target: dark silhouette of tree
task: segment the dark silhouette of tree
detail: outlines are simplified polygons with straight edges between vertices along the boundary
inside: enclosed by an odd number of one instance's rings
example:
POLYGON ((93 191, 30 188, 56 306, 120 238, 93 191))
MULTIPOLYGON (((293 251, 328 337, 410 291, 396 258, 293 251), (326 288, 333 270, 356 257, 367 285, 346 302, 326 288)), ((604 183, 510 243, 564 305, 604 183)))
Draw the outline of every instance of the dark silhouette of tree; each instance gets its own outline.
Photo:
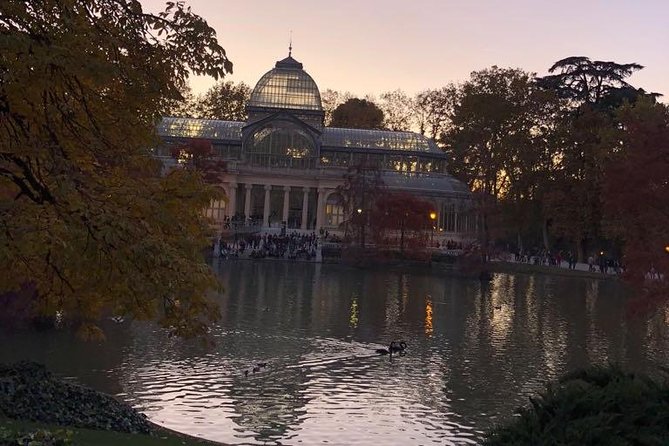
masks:
POLYGON ((331 89, 327 89, 321 92, 321 101, 325 116, 324 117, 324 125, 331 126, 333 111, 339 106, 353 97, 353 95, 349 92, 341 92, 331 89))
POLYGON ((423 91, 417 94, 413 102, 414 107, 413 110, 414 118, 421 134, 438 141, 443 133, 448 129, 455 104, 457 100, 458 89, 453 83, 447 86, 439 89, 431 89, 423 91))
POLYGON ((335 127, 365 129, 383 129, 384 116, 382 110, 374 103, 365 99, 351 98, 336 108, 333 112, 331 126, 335 127))
POLYGON ((612 62, 592 61, 586 57, 571 57, 556 62, 549 71, 554 74, 537 79, 539 85, 565 99, 565 106, 554 136, 555 157, 561 160, 545 200, 545 210, 556 232, 574 241, 579 261, 583 261, 592 247, 602 237, 601 224, 602 217, 601 190, 604 167, 616 152, 623 149, 616 135, 617 121, 616 110, 621 104, 634 102, 644 96, 654 101, 655 94, 646 94, 643 90, 632 87, 626 80, 630 75, 644 67, 636 63, 620 64, 612 62))
POLYGON ((632 302, 637 310, 658 309, 669 297, 669 238, 666 233, 669 226, 669 109, 646 98, 623 107, 617 112, 620 124, 618 135, 625 149, 615 154, 609 162, 603 179, 602 196, 605 220, 605 228, 610 235, 620 238, 624 242, 623 257, 626 278, 637 292, 637 298, 632 302), (653 271, 655 276, 648 276, 653 271))
POLYGON ((546 120, 553 114, 554 98, 536 87, 533 75, 518 69, 493 68, 472 73, 471 78, 460 86, 454 94, 455 100, 450 117, 451 125, 442 138, 447 153, 451 154, 451 171, 468 184, 475 193, 481 218, 482 246, 484 251, 495 229, 499 237, 500 228, 505 220, 513 234, 517 236, 522 247, 521 235, 531 224, 538 225, 536 207, 542 193, 541 185, 554 161, 546 143, 546 134, 551 126, 546 120))
POLYGON ((231 81, 220 81, 212 87, 204 94, 198 97, 194 102, 192 107, 192 111, 195 117, 207 119, 213 119, 233 121, 246 121, 247 115, 245 108, 251 94, 251 88, 243 82, 236 84, 231 81))
POLYGON ((588 57, 578 56, 573 56, 558 61, 549 69, 549 73, 556 73, 538 78, 539 85, 545 88, 554 91, 561 97, 575 101, 579 103, 600 104, 608 102, 612 96, 624 96, 636 91, 625 79, 644 67, 636 63, 621 64, 607 61, 591 61, 588 57))
POLYGON ((0 208, 0 247, 0 292, 16 290, 29 283, 38 295, 37 313, 53 317, 57 312, 76 325, 83 338, 103 336, 95 322, 105 311, 140 319, 155 319, 173 335, 203 335, 209 323, 217 318, 216 306, 206 298, 208 290, 217 286, 217 279, 204 261, 202 250, 208 243, 209 228, 202 212, 218 194, 215 189, 204 182, 200 173, 180 168, 162 176, 158 162, 147 155, 147 148, 155 144, 155 122, 182 96, 189 74, 221 77, 233 68, 211 27, 181 2, 169 2, 164 12, 156 15, 144 12, 138 0, 81 0, 61 1, 3 0, 0 4, 0 123, 0 208))
POLYGON ((415 106, 413 99, 409 97, 406 93, 399 89, 383 93, 380 96, 379 106, 383 112, 384 117, 384 121, 383 125, 385 129, 393 131, 411 131, 415 123, 415 116, 414 112, 415 106))
POLYGON ((379 197, 375 205, 372 215, 375 222, 375 229, 374 233, 380 242, 389 236, 393 238, 399 234, 399 241, 400 251, 404 253, 407 236, 410 236, 408 241, 413 248, 424 248, 432 229, 433 220, 429 217, 432 212, 436 212, 432 204, 411 194, 404 192, 388 192, 379 197))
POLYGON ((371 226, 376 223, 372 218, 372 214, 380 197, 384 194, 386 189, 382 178, 382 174, 378 166, 366 164, 359 164, 348 169, 344 177, 344 184, 336 189, 342 198, 345 216, 344 226, 346 234, 358 238, 361 249, 365 247, 366 238, 371 226))

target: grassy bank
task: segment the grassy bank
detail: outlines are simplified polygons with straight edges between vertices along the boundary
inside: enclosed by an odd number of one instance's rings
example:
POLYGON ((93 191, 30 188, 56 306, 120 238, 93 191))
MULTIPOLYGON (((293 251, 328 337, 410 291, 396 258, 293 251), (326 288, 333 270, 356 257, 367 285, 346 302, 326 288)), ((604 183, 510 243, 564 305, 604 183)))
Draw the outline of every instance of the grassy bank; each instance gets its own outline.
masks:
POLYGON ((12 420, 5 418, 0 418, 0 444, 13 444, 11 443, 3 443, 3 439, 32 437, 37 442, 46 430, 50 432, 55 439, 53 443, 43 442, 36 444, 63 444, 89 446, 113 446, 117 445, 138 446, 170 446, 211 445, 215 443, 186 436, 159 428, 153 435, 131 434, 109 431, 67 427, 33 422, 12 420))

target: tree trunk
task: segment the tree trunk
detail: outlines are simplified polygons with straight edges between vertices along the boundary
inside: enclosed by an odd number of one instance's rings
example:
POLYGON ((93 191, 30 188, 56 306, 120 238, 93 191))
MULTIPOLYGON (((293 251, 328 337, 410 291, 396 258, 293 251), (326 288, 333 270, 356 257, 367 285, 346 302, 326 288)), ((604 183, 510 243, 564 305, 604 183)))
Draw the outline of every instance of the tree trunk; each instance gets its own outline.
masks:
POLYGON ((548 251, 550 248, 549 238, 548 233, 548 220, 544 220, 542 227, 542 233, 543 239, 544 249, 548 251))
POLYGON ((584 262, 584 255, 583 251, 582 240, 579 238, 577 238, 576 243, 576 248, 577 262, 582 263, 584 262))

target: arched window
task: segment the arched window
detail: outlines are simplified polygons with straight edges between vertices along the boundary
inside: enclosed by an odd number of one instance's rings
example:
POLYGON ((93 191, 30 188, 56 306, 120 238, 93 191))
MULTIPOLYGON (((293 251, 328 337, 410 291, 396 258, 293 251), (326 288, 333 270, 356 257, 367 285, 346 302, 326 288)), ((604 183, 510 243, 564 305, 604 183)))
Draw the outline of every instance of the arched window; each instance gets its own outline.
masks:
POLYGON ((332 227, 338 227, 344 222, 345 218, 343 203, 343 198, 337 193, 335 193, 330 195, 327 199, 325 209, 325 217, 326 225, 332 227))
POLYGON ((316 152, 312 137, 304 130, 291 122, 280 122, 266 125, 255 132, 251 137, 246 149, 249 164, 271 167, 308 168, 313 167, 314 159, 316 152))
POLYGON ((213 200, 210 207, 205 210, 205 215, 208 217, 213 219, 216 223, 220 223, 224 221, 225 217, 225 213, 226 203, 224 200, 213 200))

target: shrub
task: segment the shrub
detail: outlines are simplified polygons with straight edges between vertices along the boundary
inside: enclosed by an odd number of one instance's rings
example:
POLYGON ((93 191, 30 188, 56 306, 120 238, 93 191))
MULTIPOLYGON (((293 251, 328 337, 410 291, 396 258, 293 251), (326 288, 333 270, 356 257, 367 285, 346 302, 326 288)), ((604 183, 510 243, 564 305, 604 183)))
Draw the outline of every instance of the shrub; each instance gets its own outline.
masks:
POLYGON ((597 445, 616 446, 620 445, 657 446, 669 444, 669 383, 666 376, 662 379, 655 379, 635 373, 627 373, 618 367, 609 365, 592 367, 567 374, 556 383, 551 384, 536 398, 530 398, 530 405, 518 410, 518 416, 506 425, 498 427, 488 433, 483 444, 487 446, 520 446, 597 445))

